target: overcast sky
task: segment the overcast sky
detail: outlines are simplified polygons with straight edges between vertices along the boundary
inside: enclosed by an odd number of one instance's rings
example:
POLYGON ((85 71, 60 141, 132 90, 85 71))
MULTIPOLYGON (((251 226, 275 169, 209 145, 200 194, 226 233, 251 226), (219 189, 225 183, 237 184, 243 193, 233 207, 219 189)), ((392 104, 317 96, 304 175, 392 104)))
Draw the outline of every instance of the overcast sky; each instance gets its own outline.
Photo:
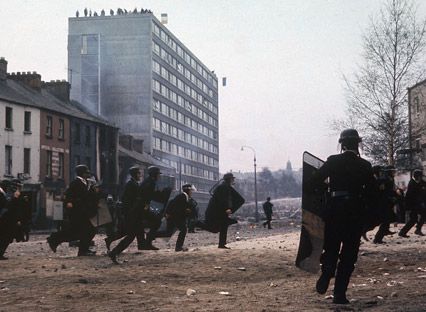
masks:
POLYGON ((307 150, 323 158, 337 151, 337 137, 329 130, 328 121, 343 115, 345 99, 342 78, 342 73, 350 74, 359 60, 362 47, 361 35, 368 23, 369 16, 378 10, 382 1, 364 0, 250 0, 149 0, 139 1, 125 0, 115 1, 109 0, 87 1, 73 0, 0 0, 0 56, 7 57, 9 71, 37 71, 46 80, 67 78, 67 42, 68 18, 86 7, 95 11, 123 8, 128 10, 141 7, 151 9, 159 19, 161 13, 168 13, 169 21, 167 27, 219 77, 227 77, 228 85, 219 89, 220 122, 220 171, 247 171, 252 169, 252 151, 240 151, 241 145, 249 145, 256 149, 259 168, 267 166, 272 169, 283 168, 289 159, 296 168, 301 166, 302 151, 307 150))

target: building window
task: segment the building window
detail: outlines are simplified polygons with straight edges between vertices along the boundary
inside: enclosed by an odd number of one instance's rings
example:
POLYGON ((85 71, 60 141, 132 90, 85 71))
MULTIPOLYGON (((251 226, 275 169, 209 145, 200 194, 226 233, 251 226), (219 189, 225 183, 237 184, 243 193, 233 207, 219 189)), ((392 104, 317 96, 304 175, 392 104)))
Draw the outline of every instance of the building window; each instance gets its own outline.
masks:
POLYGON ((414 104, 415 112, 418 114, 420 111, 419 103, 419 99, 420 98, 416 97, 414 99, 414 104))
POLYGON ((31 149, 29 148, 24 148, 24 168, 23 170, 25 174, 30 174, 31 155, 31 149))
POLYGON ((24 132, 31 132, 31 112, 25 111, 24 118, 24 132))
POLYGON ((78 123, 76 123, 74 127, 74 143, 76 144, 80 144, 80 135, 81 137, 80 124, 78 123))
POLYGON ((5 122, 5 128, 8 129, 13 129, 12 118, 13 114, 12 113, 13 111, 11 107, 6 107, 5 122))
POLYGON ((86 126, 85 139, 85 144, 86 146, 90 146, 91 142, 91 131, 90 126, 86 126))
POLYGON ((58 177, 62 179, 64 178, 64 153, 58 153, 58 177))
POLYGON ((46 157, 46 176, 48 177, 52 177, 52 151, 45 151, 47 152, 46 157))
POLYGON ((63 119, 59 119, 59 127, 58 138, 62 140, 64 139, 65 126, 64 121, 63 119))
POLYGON ((5 174, 8 175, 12 175, 12 146, 6 145, 5 148, 5 174))
POLYGON ((51 116, 47 116, 46 132, 46 136, 48 137, 52 137, 53 120, 51 116))

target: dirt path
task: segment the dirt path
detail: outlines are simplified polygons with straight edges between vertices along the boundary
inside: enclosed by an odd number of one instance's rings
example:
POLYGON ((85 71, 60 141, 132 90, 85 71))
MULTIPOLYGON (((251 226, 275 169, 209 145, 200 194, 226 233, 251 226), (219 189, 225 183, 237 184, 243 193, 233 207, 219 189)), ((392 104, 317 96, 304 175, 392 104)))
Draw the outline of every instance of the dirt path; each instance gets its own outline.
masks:
MULTIPOLYGON (((137 252, 134 246, 120 258, 125 262, 121 266, 112 265, 106 256, 76 258, 76 249, 62 245, 56 254, 51 253, 42 236, 35 237, 33 241, 23 244, 13 244, 8 252, 9 260, 0 262, 0 311, 208 311, 426 311, 426 238, 413 237, 406 239, 395 237, 388 238, 389 244, 377 246, 367 242, 362 245, 358 265, 354 273, 347 296, 354 300, 349 306, 339 307, 332 304, 331 300, 315 293, 314 286, 317 276, 301 271, 294 266, 294 262, 298 239, 298 228, 275 229, 272 233, 262 229, 251 229, 245 226, 230 231, 231 250, 218 250, 215 245, 192 247, 188 253, 176 253, 163 242, 156 242, 162 249, 156 252, 137 252), (187 296, 187 289, 196 290, 195 294, 187 296), (227 291, 229 295, 219 294, 227 291)), ((205 233, 197 233, 188 236, 188 245, 193 246, 216 242, 217 235, 205 233)), ((103 253, 102 236, 97 236, 98 253, 103 253)))

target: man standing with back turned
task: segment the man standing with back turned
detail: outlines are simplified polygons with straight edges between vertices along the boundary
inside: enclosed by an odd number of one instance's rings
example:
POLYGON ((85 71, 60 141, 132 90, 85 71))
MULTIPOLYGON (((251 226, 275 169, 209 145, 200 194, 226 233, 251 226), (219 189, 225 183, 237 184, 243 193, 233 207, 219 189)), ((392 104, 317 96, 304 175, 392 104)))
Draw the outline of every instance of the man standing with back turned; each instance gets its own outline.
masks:
POLYGON ((356 129, 346 129, 340 135, 339 141, 342 150, 341 154, 330 156, 313 178, 313 186, 323 185, 325 179, 329 178, 330 201, 324 215, 325 227, 323 253, 321 257, 321 267, 322 273, 316 284, 317 293, 323 294, 327 291, 331 277, 336 277, 333 302, 339 304, 347 304, 346 291, 357 259, 363 227, 365 212, 365 199, 371 196, 374 188, 374 179, 371 164, 359 156, 358 146, 361 140, 356 129))

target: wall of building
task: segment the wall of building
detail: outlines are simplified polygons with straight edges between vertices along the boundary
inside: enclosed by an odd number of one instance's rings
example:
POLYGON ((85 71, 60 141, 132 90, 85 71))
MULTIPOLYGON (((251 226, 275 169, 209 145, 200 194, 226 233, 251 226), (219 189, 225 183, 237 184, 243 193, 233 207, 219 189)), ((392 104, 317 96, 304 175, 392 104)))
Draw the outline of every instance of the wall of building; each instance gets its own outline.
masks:
MULTIPOLYGON (((146 148, 150 148, 151 94, 151 44, 152 38, 150 14, 139 15, 69 18, 68 53, 68 66, 70 70, 71 98, 78 101, 96 113, 99 113, 118 126, 123 133, 127 133, 144 140, 146 148), (86 96, 90 87, 98 90, 99 97, 97 99, 101 106, 96 105, 90 100, 90 96, 86 96), (92 53, 92 57, 87 57, 84 44, 86 35, 94 35, 91 41, 92 47, 87 47, 87 53, 92 53), (96 85, 90 83, 97 75, 99 79, 96 85), (95 46, 99 47, 97 52, 95 46)), ((91 97, 96 100, 96 95, 91 97)), ((94 94, 96 90, 92 90, 94 94)))
POLYGON ((1 179, 5 178, 5 145, 12 146, 12 175, 15 179, 24 172, 24 148, 28 148, 31 150, 30 155, 30 173, 27 177, 26 183, 36 183, 39 181, 40 147, 40 138, 39 134, 40 130, 40 110, 36 108, 14 104, 0 100, 0 178, 1 179), (6 107, 12 108, 12 129, 8 130, 5 129, 6 107), (24 132, 24 119, 25 112, 31 112, 31 132, 24 132))

